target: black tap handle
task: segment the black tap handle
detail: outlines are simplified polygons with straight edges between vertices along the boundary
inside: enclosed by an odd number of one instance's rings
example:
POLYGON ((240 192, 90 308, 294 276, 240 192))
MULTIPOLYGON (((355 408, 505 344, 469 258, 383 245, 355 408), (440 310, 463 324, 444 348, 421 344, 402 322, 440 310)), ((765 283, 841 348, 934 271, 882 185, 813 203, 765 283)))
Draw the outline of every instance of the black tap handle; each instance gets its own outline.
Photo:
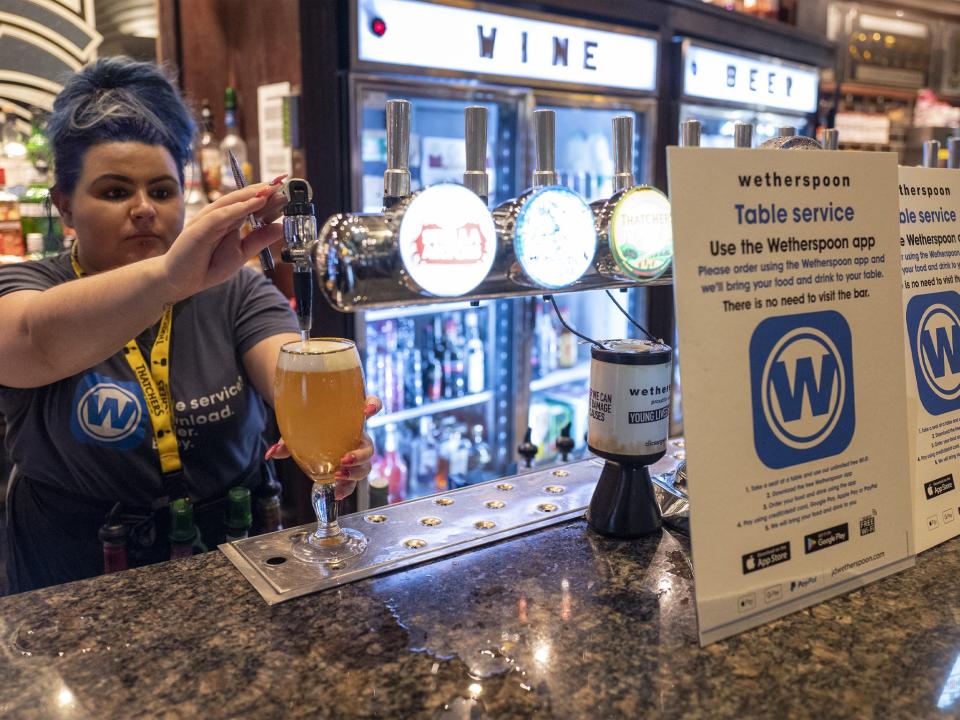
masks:
POLYGON ((517 448, 518 452, 524 459, 527 468, 530 468, 534 459, 538 452, 537 446, 532 443, 532 430, 529 426, 526 430, 523 442, 517 448))
POLYGON ((296 301, 296 312, 301 330, 309 332, 312 325, 313 281, 312 269, 295 266, 293 274, 293 288, 296 301))
POLYGON ((562 461, 566 462, 570 453, 574 450, 575 444, 574 440, 570 436, 572 427, 572 423, 567 423, 561 430, 556 443, 557 450, 560 452, 562 461))

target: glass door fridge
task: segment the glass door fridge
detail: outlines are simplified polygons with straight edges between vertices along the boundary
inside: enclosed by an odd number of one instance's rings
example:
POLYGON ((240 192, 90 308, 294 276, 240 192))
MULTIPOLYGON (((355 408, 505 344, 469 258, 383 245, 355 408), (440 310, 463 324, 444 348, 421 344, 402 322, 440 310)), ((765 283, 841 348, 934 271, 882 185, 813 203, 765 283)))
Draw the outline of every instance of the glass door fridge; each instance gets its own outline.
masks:
MULTIPOLYGON (((536 466, 562 461, 556 442, 567 424, 575 448, 569 460, 587 455, 585 438, 587 425, 590 360, 590 347, 561 325, 554 308, 539 296, 520 300, 525 306, 517 321, 517 357, 528 361, 518 371, 524 402, 517 405, 516 423, 519 437, 530 427, 532 444, 537 445, 536 466)), ((652 175, 652 143, 655 124, 655 102, 647 99, 537 91, 535 95, 535 108, 556 111, 556 166, 560 183, 578 192, 589 202, 609 197, 613 191, 612 119, 619 115, 630 115, 634 120, 634 175, 638 183, 649 182, 652 175)), ((590 337, 600 340, 642 336, 616 307, 603 290, 556 294, 553 299, 557 309, 571 327, 590 337)), ((611 292, 617 302, 637 320, 646 317, 646 291, 640 287, 611 292)))
MULTIPOLYGON (((364 361, 368 391, 381 397, 385 410, 367 423, 378 451, 369 480, 358 489, 360 508, 373 507, 455 488, 508 474, 515 468, 513 407, 516 383, 511 364, 514 357, 514 317, 516 300, 494 300, 477 303, 461 302, 359 312, 356 319, 356 337, 364 361)), ((382 206, 383 176, 386 166, 385 106, 388 99, 401 98, 411 102, 410 170, 412 191, 442 182, 461 182, 464 170, 464 107, 478 104, 488 109, 488 164, 491 205, 509 199, 525 186, 517 180, 526 163, 526 140, 518 125, 528 114, 529 94, 523 91, 467 83, 354 75, 351 80, 353 189, 354 206, 365 212, 379 212, 382 206)))
MULTIPOLYGON (((470 104, 488 107, 488 148, 491 207, 517 196, 531 185, 534 108, 538 105, 557 110, 557 141, 563 182, 592 200, 610 194, 612 170, 611 118, 623 112, 633 113, 638 129, 637 179, 651 178, 653 118, 659 38, 644 30, 515 7, 515 3, 480 4, 458 0, 351 0, 351 68, 347 80, 353 209, 379 211, 385 162, 385 101, 403 98, 412 103, 410 155, 411 186, 414 190, 446 180, 460 182, 464 166, 463 109, 470 104)), ((366 501, 373 505, 511 473, 517 468, 517 447, 530 423, 530 401, 537 402, 538 426, 556 422, 557 412, 540 408, 566 404, 578 450, 583 446, 589 352, 559 331, 539 299, 518 299, 357 313, 356 337, 366 359, 369 389, 383 397, 388 409, 370 423, 379 454, 366 501), (419 386, 399 388, 401 375, 419 386)), ((564 294, 556 297, 572 323, 595 335, 624 337, 624 327, 599 323, 601 317, 618 324, 617 311, 602 295, 598 300, 564 294)), ((540 443, 550 455, 550 433, 544 432, 540 443)), ((639 300, 624 298, 635 309, 639 300)))
POLYGON ((754 124, 753 143, 755 147, 775 136, 779 127, 794 127, 799 135, 813 136, 815 129, 819 84, 819 72, 817 68, 763 55, 749 53, 683 38, 678 45, 683 72, 680 91, 678 127, 689 118, 701 121, 701 147, 733 147, 734 124, 739 121, 754 124))

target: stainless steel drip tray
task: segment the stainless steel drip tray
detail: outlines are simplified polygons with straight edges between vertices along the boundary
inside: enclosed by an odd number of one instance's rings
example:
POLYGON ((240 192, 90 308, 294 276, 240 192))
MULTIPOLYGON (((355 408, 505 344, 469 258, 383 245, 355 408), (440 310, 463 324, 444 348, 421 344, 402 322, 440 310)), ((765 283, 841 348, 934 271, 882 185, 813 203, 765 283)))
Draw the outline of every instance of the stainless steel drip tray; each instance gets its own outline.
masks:
MULTIPOLYGON (((454 491, 408 501, 342 517, 339 524, 362 531, 368 538, 367 550, 360 556, 339 566, 324 566, 300 561, 293 557, 290 548, 292 536, 314 530, 316 525, 311 524, 221 545, 220 549, 270 605, 286 600, 399 569, 582 516, 590 500, 604 462, 596 458, 495 480, 454 491)), ((671 441, 667 456, 651 468, 651 474, 669 477, 678 463, 675 441, 671 441)))

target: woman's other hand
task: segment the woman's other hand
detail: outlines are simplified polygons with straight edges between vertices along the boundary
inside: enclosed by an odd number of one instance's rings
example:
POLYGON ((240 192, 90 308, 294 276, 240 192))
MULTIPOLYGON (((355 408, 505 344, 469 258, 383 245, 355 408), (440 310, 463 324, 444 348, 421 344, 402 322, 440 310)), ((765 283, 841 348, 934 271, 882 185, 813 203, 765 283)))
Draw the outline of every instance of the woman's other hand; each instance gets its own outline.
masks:
MULTIPOLYGON (((371 461, 374 451, 372 439, 369 434, 365 432, 362 437, 360 446, 347 454, 341 459, 340 467, 335 474, 336 482, 335 499, 340 500, 349 496, 356 489, 356 484, 371 472, 371 461)), ((265 455, 265 459, 283 459, 291 456, 281 437, 279 442, 270 448, 265 455)), ((382 408, 382 402, 376 396, 367 396, 364 411, 365 420, 378 413, 382 408)))

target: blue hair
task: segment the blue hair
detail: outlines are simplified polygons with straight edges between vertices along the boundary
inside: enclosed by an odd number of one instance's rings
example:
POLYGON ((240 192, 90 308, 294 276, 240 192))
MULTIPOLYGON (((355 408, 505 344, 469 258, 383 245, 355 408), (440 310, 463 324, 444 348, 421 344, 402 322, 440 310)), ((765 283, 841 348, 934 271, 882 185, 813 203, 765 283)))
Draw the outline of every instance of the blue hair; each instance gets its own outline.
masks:
POLYGON ((72 76, 56 98, 47 123, 48 134, 53 149, 57 188, 68 194, 72 193, 80 176, 86 151, 100 143, 129 141, 166 147, 175 162, 182 187, 184 180, 184 167, 190 158, 190 147, 195 131, 195 125, 190 112, 172 81, 164 71, 155 64, 136 61, 126 57, 106 57, 91 63, 72 76))

